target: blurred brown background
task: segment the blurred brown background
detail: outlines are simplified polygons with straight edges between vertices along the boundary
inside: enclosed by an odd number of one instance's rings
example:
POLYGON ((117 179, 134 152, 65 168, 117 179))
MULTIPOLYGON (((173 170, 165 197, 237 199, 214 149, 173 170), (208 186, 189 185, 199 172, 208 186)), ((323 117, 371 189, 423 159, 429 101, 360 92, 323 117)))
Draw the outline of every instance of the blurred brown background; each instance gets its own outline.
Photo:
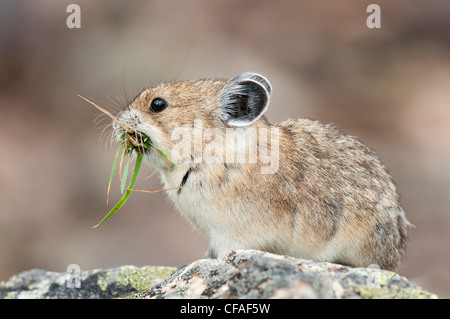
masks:
MULTIPOLYGON (((375 149, 396 179, 407 216, 417 227, 410 231, 410 240, 406 258, 398 273, 444 297, 450 297, 450 168, 450 2, 434 0, 269 1, 107 1, 15 0, 0 3, 0 280, 32 267, 64 272, 68 264, 77 263, 83 270, 124 265, 182 265, 199 258, 207 248, 207 243, 172 207, 163 194, 134 194, 120 212, 96 230, 91 228, 107 213, 106 189, 116 148, 107 141, 108 132, 102 133, 102 129, 109 121, 96 119, 99 112, 76 95, 80 94, 93 99, 108 109, 116 111, 145 87, 161 81, 214 77, 227 78, 245 71, 259 72, 269 78, 274 88, 268 115, 270 121, 277 122, 290 117, 309 117, 332 123, 375 149), (68 29, 66 7, 73 2, 81 6, 81 29, 68 29), (381 6, 381 29, 368 29, 366 8, 371 2, 381 6)), ((139 188, 160 189, 159 178, 149 166, 140 173, 139 188)), ((120 195, 115 184, 111 202, 117 201, 120 195)))

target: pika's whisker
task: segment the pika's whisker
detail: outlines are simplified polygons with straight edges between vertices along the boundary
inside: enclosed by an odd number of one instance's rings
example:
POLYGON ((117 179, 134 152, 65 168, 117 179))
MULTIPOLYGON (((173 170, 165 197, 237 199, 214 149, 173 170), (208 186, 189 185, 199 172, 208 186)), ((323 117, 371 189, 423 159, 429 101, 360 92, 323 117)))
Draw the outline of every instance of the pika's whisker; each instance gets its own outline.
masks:
POLYGON ((112 126, 112 124, 106 124, 108 125, 104 125, 104 126, 101 133, 100 132, 99 143, 101 143, 102 139, 106 137, 106 141, 105 141, 106 143, 104 144, 108 144, 107 143, 108 136, 105 134, 106 130, 112 126))
POLYGON ((121 126, 126 132, 129 131, 129 128, 128 128, 122 123, 113 115, 110 112, 103 108, 99 106, 93 102, 86 98, 78 94, 78 96, 94 106, 102 112, 108 116, 121 126))

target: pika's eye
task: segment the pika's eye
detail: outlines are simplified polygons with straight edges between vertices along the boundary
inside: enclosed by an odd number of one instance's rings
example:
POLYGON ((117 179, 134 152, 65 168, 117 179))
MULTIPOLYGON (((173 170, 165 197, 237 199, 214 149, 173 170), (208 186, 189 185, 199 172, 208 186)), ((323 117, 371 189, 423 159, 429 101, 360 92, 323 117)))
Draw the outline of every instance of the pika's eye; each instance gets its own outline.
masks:
POLYGON ((154 98, 150 104, 150 105, 149 109, 154 112, 160 112, 164 110, 168 105, 167 101, 161 98, 154 98))

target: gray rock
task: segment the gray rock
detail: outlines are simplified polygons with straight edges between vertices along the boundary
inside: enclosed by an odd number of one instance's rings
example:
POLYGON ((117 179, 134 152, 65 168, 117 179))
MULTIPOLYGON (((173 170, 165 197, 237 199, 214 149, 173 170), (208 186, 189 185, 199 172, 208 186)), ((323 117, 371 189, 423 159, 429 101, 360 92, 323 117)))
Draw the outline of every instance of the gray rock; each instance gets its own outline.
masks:
POLYGON ((123 266, 121 267, 103 270, 98 270, 82 271, 77 274, 52 272, 36 269, 29 270, 15 275, 5 282, 0 282, 0 298, 19 299, 81 299, 90 298, 90 299, 123 297, 147 288, 167 278, 177 270, 173 267, 162 267, 148 266, 139 268, 134 266, 123 266))
POLYGON ((0 284, 0 297, 5 298, 107 298, 120 297, 146 299, 151 298, 437 298, 437 296, 417 286, 395 273, 378 269, 360 268, 353 268, 331 263, 317 262, 252 250, 238 250, 229 252, 224 260, 202 259, 194 262, 177 271, 172 267, 141 267, 125 266, 107 270, 97 270, 81 272, 80 288, 69 288, 71 275, 67 273, 58 273, 39 270, 32 270, 21 273, 0 284))

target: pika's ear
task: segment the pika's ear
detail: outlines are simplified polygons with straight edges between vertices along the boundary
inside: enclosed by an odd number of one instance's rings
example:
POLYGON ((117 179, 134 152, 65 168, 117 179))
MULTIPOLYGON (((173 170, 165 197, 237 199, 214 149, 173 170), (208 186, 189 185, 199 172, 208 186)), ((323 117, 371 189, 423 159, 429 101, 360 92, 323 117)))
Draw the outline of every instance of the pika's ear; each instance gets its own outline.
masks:
POLYGON ((268 106, 271 90, 271 86, 268 80, 259 74, 253 73, 243 73, 231 79, 222 90, 220 95, 221 111, 221 119, 229 125, 232 126, 244 126, 249 125, 256 121, 266 110, 268 106))

